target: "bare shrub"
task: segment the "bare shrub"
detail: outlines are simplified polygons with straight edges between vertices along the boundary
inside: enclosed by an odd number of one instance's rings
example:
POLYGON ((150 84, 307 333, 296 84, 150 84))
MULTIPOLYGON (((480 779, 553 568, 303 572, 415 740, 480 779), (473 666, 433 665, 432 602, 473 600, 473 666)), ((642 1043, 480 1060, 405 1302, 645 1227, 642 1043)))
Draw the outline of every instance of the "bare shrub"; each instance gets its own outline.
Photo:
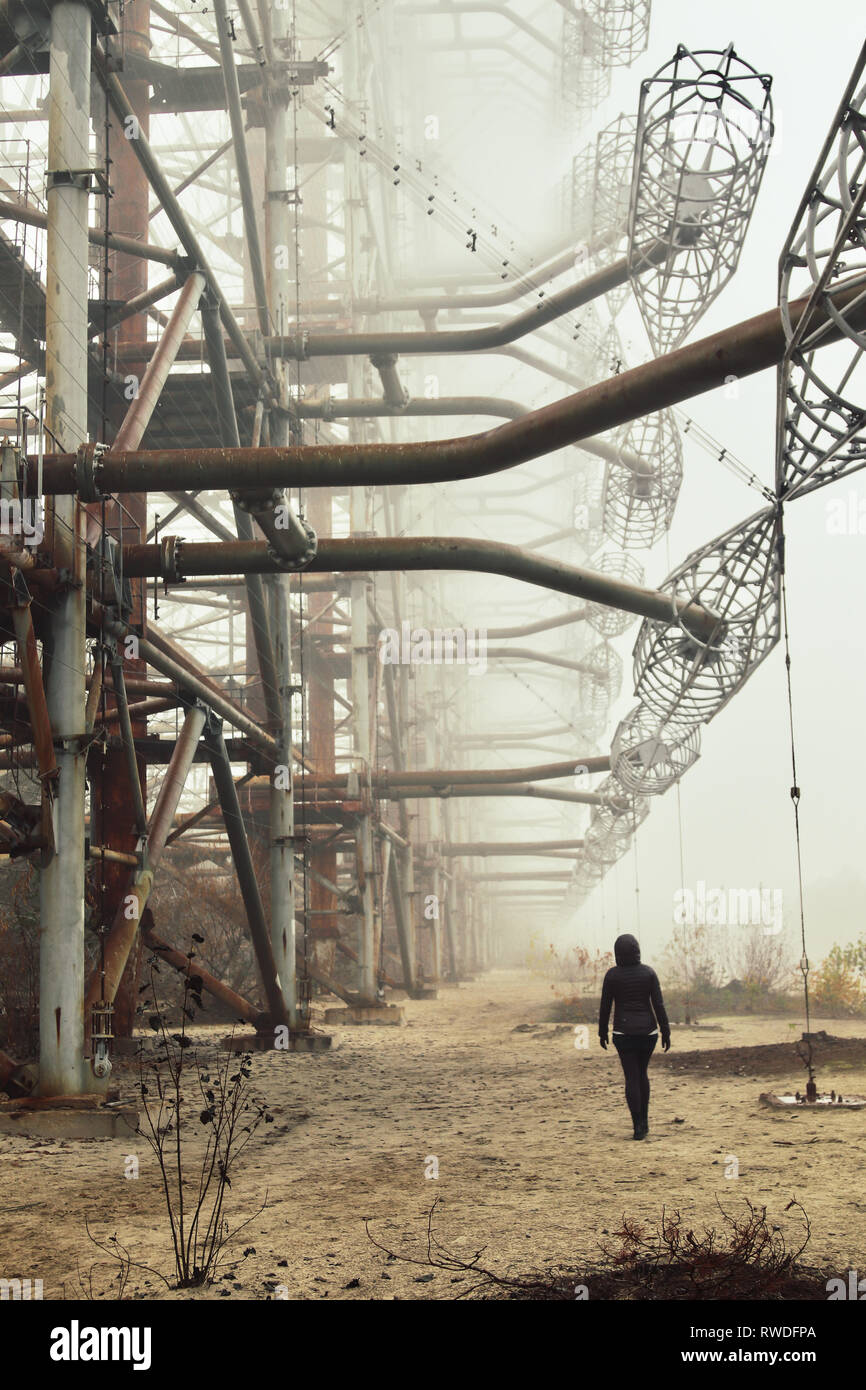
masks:
POLYGON ((228 1052, 214 1064, 204 1064, 186 1029, 195 1018, 193 1006, 201 1007, 201 981, 194 971, 195 947, 191 947, 183 980, 182 1022, 179 1031, 170 1033, 164 1010, 157 997, 156 977, 160 972, 156 956, 150 962, 151 999, 143 1002, 156 1037, 150 1048, 139 1048, 139 1088, 145 1111, 138 1129, 157 1159, 172 1242, 178 1288, 196 1287, 211 1282, 226 1246, 253 1217, 231 1229, 225 1212, 237 1161, 261 1123, 273 1122, 265 1106, 250 1094, 251 1055, 228 1052), (205 1138, 204 1152, 194 1143, 194 1125, 205 1138))
POLYGON ((465 1281, 465 1289, 447 1294, 449 1299, 474 1298, 531 1301, 574 1301, 576 1297, 615 1301, 738 1300, 826 1300, 828 1273, 800 1263, 811 1234, 810 1222, 801 1204, 793 1198, 784 1210, 797 1210, 803 1229, 798 1243, 789 1246, 780 1227, 769 1223, 766 1207, 757 1208, 747 1199, 740 1213, 729 1212, 718 1203, 722 1225, 698 1227, 678 1211, 663 1210, 660 1221, 652 1228, 625 1216, 613 1237, 617 1245, 599 1245, 600 1258, 570 1266, 560 1265, 538 1272, 501 1274, 481 1263, 484 1247, 467 1257, 455 1253, 435 1234, 434 1221, 440 1199, 428 1211, 425 1245, 418 1254, 395 1252, 367 1233, 372 1243, 391 1259, 451 1272, 451 1284, 465 1281))

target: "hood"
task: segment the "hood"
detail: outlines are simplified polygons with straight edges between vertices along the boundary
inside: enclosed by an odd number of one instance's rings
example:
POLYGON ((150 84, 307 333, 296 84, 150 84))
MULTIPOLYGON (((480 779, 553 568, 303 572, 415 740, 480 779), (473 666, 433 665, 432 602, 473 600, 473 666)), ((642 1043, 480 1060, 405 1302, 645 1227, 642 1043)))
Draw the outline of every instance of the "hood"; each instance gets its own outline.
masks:
POLYGON ((621 966, 632 965, 640 963, 640 946, 636 938, 630 934, 623 934, 618 937, 614 944, 614 955, 616 964, 621 966))

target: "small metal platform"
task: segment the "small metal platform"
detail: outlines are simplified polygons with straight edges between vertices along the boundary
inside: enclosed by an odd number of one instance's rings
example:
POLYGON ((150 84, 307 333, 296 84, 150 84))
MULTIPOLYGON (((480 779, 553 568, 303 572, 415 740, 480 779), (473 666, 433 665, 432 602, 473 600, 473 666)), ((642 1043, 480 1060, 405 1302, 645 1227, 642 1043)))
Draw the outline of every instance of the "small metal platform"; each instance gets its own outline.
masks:
POLYGON ((106 1102, 102 1096, 87 1095, 79 1097, 29 1097, 0 1103, 0 1134, 62 1139, 129 1139, 138 1129, 139 1113, 136 1105, 118 1100, 106 1102))
POLYGON ((762 1093, 759 1098, 761 1104, 771 1108, 796 1112, 806 1111, 820 1113, 831 1111, 860 1110, 866 1108, 866 1097, 854 1094, 847 1095, 833 1092, 820 1093, 815 1100, 809 1100, 801 1093, 790 1094, 786 1093, 780 1094, 769 1092, 762 1093))

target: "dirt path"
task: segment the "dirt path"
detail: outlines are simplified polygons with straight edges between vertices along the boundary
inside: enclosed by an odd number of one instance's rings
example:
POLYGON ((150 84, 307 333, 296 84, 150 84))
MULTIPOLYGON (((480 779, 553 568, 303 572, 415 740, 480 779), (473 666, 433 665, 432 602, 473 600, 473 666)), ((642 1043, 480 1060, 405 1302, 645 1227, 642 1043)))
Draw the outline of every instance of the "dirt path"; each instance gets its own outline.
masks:
MULTIPOLYGON (((408 1027, 335 1029, 335 1048, 322 1055, 257 1054, 252 1063, 255 1089, 275 1111, 275 1122, 257 1133, 233 1187, 234 1221, 254 1211, 267 1193, 268 1206, 242 1234, 240 1245, 256 1247, 228 1281, 185 1297, 267 1298, 270 1285, 285 1285, 291 1299, 451 1298, 461 1291, 460 1277, 388 1260, 365 1236, 364 1217, 379 1241, 396 1250, 420 1250, 432 1201, 442 1201, 436 1229, 451 1248, 467 1255, 484 1244, 492 1266, 524 1271, 595 1254, 598 1236, 615 1229, 623 1213, 654 1222, 665 1203, 699 1220, 718 1220, 716 1198, 732 1207, 747 1196, 794 1236, 797 1230, 783 1208, 796 1195, 808 1211, 814 1230, 808 1258, 843 1274, 849 1267, 866 1269, 866 1197, 861 1189, 866 1150, 866 1113, 781 1115, 758 1107, 758 1092, 781 1083, 737 1076, 702 1076, 654 1065, 650 1137, 641 1145, 631 1141, 617 1057, 600 1052, 590 1029, 590 1050, 576 1048, 570 1027, 513 1032, 517 1025, 544 1020, 551 987, 525 973, 500 971, 458 988, 443 989, 435 1002, 407 1002, 408 1027), (738 1160, 739 1178, 726 1178, 731 1154, 738 1160)), ((140 1139, 50 1142, 0 1137, 0 1276, 43 1278, 45 1298, 80 1297, 76 1266, 87 1272, 100 1258, 85 1236, 84 1220, 103 1236, 118 1232, 141 1260, 170 1273, 165 1217, 154 1160, 140 1139), (126 1155, 140 1158, 138 1180, 123 1177, 126 1155)), ((800 1024, 768 1019, 714 1019, 725 1031, 674 1035, 674 1049, 694 1051, 778 1042, 799 1037, 800 1024)), ((866 1069, 843 1064, 820 1082, 866 1093, 866 1069)), ((158 1283, 137 1273, 131 1284, 148 1298, 158 1294, 158 1283)), ((832 1022, 827 1031, 855 1037, 863 1023, 832 1022)), ((789 1084, 803 1083, 792 1054, 789 1084)), ((94 1274, 97 1288, 107 1286, 105 1267, 94 1274)))

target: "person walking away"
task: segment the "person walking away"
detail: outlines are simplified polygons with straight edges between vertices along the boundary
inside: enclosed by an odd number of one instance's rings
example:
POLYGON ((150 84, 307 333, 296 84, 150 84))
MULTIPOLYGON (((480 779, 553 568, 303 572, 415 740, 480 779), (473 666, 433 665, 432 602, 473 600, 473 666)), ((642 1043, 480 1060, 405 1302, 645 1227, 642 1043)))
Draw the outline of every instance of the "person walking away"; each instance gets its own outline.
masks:
POLYGON ((622 934, 614 942, 615 965, 608 970, 603 981, 598 1030, 600 1045, 605 1050, 608 1045, 608 1029, 611 1007, 614 1011, 612 1040, 619 1056, 625 1078, 625 1095, 633 1123, 635 1141, 647 1137, 650 1090, 648 1065, 660 1032, 663 1052, 670 1049, 670 1026, 656 972, 648 965, 641 963, 639 942, 632 934, 622 934))

